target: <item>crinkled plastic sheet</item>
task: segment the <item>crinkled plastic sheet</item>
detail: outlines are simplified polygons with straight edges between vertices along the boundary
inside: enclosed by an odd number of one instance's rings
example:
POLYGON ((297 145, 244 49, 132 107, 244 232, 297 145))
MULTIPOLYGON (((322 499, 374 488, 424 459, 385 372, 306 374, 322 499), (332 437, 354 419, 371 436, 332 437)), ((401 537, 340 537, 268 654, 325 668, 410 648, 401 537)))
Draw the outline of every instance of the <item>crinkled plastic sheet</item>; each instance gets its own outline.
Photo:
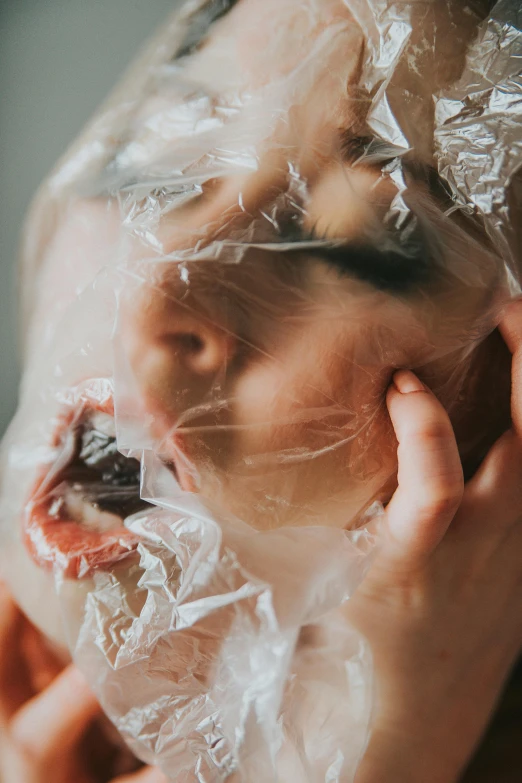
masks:
POLYGON ((3 443, 3 570, 21 604, 50 637, 67 642, 112 720, 140 759, 160 766, 172 781, 299 781, 333 783, 352 781, 371 728, 372 668, 369 646, 345 620, 342 610, 373 561, 375 525, 394 486, 395 446, 383 398, 394 368, 410 366, 431 384, 452 415, 465 465, 471 471, 508 419, 508 356, 491 334, 503 303, 520 292, 521 20, 516 0, 499 1, 486 17, 485 3, 386 3, 379 0, 215 0, 191 0, 177 12, 40 191, 27 227, 22 272, 26 358, 19 411, 3 443))

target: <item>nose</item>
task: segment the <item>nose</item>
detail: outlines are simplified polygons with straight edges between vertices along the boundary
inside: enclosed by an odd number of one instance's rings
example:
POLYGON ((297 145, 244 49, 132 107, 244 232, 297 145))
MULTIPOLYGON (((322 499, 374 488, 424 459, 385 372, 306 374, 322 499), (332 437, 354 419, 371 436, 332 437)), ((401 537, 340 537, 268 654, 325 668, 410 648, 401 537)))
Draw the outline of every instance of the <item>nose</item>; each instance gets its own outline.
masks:
POLYGON ((204 303, 168 285, 158 286, 148 285, 124 299, 122 324, 122 339, 134 380, 146 409, 161 416, 168 426, 174 427, 182 416, 185 425, 191 420, 187 413, 225 392, 228 367, 235 353, 236 341, 231 330, 217 311, 211 314, 204 303))
POLYGON ((163 335, 159 337, 158 343, 164 345, 160 349, 170 353, 178 366, 180 374, 202 379, 213 377, 226 365, 231 352, 232 337, 226 334, 224 330, 215 325, 198 323, 195 317, 188 318, 184 317, 179 320, 163 335))

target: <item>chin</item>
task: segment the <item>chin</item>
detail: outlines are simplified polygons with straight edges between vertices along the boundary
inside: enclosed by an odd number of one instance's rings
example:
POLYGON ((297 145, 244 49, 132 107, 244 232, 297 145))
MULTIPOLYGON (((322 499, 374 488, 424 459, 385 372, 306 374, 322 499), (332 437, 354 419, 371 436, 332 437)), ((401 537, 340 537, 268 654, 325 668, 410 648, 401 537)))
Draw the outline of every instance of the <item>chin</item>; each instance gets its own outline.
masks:
POLYGON ((61 605, 56 590, 55 578, 53 574, 42 569, 33 562, 21 540, 6 544, 2 565, 2 571, 13 597, 24 613, 34 626, 51 642, 56 646, 65 660, 69 660, 68 641, 64 627, 61 605))

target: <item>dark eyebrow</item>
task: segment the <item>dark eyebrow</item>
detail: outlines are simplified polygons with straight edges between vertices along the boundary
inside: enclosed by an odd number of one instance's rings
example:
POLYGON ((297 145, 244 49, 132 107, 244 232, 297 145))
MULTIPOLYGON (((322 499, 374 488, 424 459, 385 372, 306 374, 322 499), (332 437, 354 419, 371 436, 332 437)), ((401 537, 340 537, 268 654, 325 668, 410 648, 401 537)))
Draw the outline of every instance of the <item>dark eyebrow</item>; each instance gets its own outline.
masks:
POLYGON ((207 37, 213 24, 218 20, 222 18, 237 4, 239 0, 208 0, 203 7, 193 13, 188 19, 188 28, 182 41, 175 54, 173 59, 176 60, 188 56, 196 51, 207 37))

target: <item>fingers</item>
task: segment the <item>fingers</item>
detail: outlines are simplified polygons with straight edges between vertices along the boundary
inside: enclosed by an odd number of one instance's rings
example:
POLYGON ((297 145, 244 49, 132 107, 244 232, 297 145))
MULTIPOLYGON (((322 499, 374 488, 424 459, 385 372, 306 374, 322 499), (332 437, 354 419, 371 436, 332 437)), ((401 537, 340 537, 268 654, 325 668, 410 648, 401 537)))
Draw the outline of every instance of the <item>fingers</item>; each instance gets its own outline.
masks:
POLYGON ((499 326, 501 334, 513 356, 512 369, 512 413, 513 429, 522 443, 522 300, 518 300, 506 308, 503 319, 499 326))
POLYGON ((131 775, 116 778, 112 783, 168 783, 167 779, 160 770, 156 768, 147 767, 131 775))
POLYGON ((26 620, 13 601, 6 587, 0 582, 0 724, 7 721, 20 705, 33 695, 29 679, 25 669, 21 646, 26 620))
POLYGON ((23 644, 24 652, 28 673, 34 694, 38 693, 46 689, 64 668, 66 664, 63 658, 59 658, 48 642, 35 627, 27 623, 24 633, 23 644))
POLYGON ((466 508, 473 509, 477 512, 474 518, 484 520, 485 528, 496 534, 502 535, 504 530, 522 517, 522 444, 512 429, 503 435, 493 446, 475 475, 468 483, 466 488, 465 501, 466 508))
POLYGON ((389 389, 387 397, 388 408, 398 442, 398 488, 388 506, 386 515, 388 536, 382 554, 409 567, 421 562, 431 553, 443 537, 461 502, 464 488, 463 471, 453 430, 447 414, 433 394, 410 371, 400 371, 394 375, 394 385, 389 389))
POLYGON ((522 514, 522 300, 518 300, 507 307, 499 329, 512 355, 512 390, 511 397, 512 429, 504 434, 491 449, 476 474, 466 486, 466 505, 477 510, 491 532, 502 535, 507 526, 521 518, 522 514))
POLYGON ((14 603, 6 587, 0 582, 0 684, 3 684, 10 674, 12 668, 18 657, 19 640, 23 624, 23 617, 14 603))
POLYGON ((53 682, 46 690, 26 703, 15 715, 10 724, 10 735, 13 741, 26 750, 33 760, 42 761, 56 754, 56 748, 60 748, 61 752, 65 753, 75 745, 93 718, 99 712, 99 705, 80 672, 74 666, 68 666, 53 682))

